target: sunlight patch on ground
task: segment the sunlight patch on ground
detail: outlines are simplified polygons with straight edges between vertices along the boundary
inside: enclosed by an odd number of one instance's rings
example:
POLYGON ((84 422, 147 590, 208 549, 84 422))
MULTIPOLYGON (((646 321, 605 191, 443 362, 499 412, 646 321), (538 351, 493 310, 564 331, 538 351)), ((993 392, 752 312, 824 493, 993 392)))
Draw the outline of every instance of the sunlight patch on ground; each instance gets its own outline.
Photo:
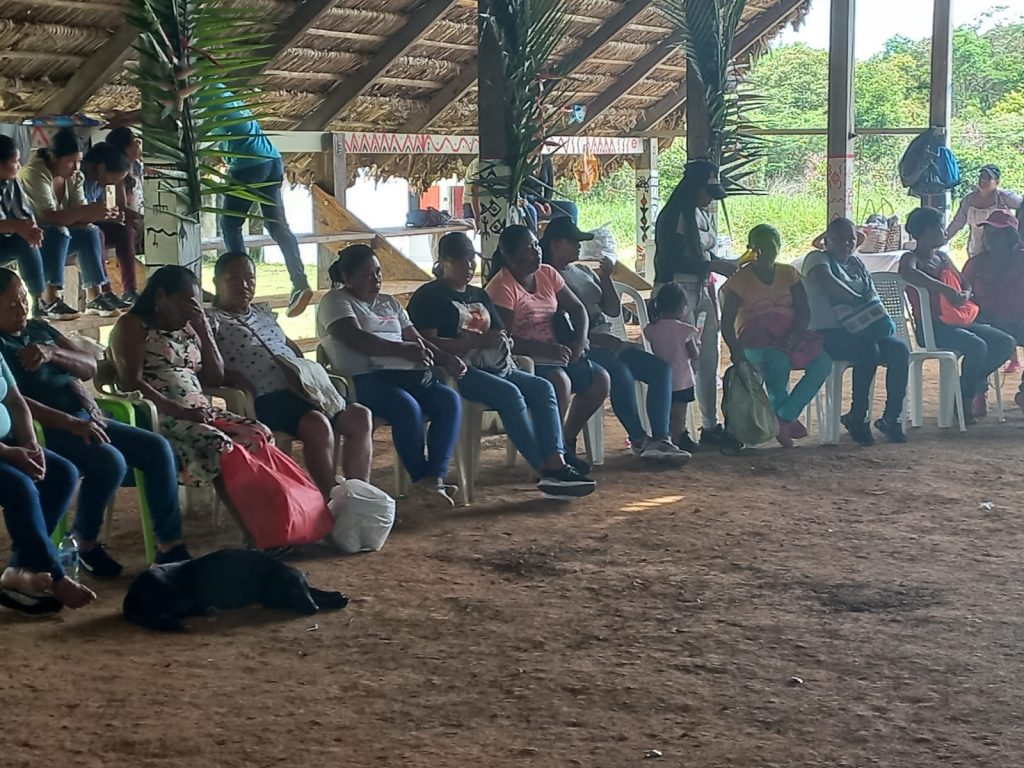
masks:
POLYGON ((619 512, 640 512, 677 503, 683 500, 685 496, 679 495, 667 496, 659 497, 633 502, 621 508, 619 512))

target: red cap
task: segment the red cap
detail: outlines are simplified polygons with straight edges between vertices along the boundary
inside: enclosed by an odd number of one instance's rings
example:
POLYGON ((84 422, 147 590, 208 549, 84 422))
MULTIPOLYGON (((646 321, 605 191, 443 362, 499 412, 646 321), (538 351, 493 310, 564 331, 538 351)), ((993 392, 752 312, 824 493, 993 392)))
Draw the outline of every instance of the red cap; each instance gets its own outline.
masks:
POLYGON ((1011 228, 1018 231, 1018 221, 1014 214, 1006 210, 997 209, 991 213, 986 221, 982 222, 982 226, 990 226, 994 228, 1011 228))

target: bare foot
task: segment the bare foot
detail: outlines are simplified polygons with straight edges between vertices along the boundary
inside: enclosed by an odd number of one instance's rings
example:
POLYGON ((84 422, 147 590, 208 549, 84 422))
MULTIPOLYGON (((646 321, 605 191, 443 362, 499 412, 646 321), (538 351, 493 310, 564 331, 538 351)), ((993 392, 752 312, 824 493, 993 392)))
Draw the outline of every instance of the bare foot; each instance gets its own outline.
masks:
POLYGON ((778 429, 777 440, 782 447, 789 449, 794 447, 794 442, 791 434, 792 422, 788 422, 780 419, 778 421, 778 429))
POLYGON ((72 609, 82 608, 95 600, 98 596, 92 590, 68 577, 56 581, 51 589, 55 597, 65 606, 72 609))
POLYGON ((22 568, 7 567, 0 576, 0 588, 9 589, 28 594, 38 594, 43 593, 51 589, 53 585, 52 576, 48 573, 41 573, 22 568))

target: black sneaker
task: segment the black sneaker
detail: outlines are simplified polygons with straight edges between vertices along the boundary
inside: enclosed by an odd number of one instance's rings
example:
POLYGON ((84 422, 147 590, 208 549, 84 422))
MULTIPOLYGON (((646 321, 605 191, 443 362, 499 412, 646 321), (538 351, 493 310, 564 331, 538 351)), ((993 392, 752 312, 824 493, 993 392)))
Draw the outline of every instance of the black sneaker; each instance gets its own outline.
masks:
POLYGON ((120 308, 111 304, 108 298, 108 294, 101 294, 86 304, 86 314, 102 317, 113 317, 120 314, 120 308))
POLYGON ((132 306, 120 297, 110 291, 107 291, 102 294, 110 305, 120 310, 126 310, 132 306))
POLYGON ((62 610, 63 604, 51 595, 32 595, 12 589, 2 589, 0 593, 0 605, 17 612, 30 616, 46 616, 58 613, 62 610))
POLYGON ((74 320, 80 317, 80 313, 65 303, 61 298, 57 298, 52 302, 48 303, 39 298, 35 314, 35 318, 52 321, 69 321, 74 320))
POLYGON ((307 307, 313 296, 313 292, 307 285, 306 287, 296 288, 291 292, 288 305, 286 311, 286 317, 293 318, 299 316, 307 307))
POLYGON ((874 439, 867 421, 856 421, 852 420, 849 414, 844 414, 841 418, 841 422, 855 442, 865 447, 874 445, 874 439))
POLYGON ((137 301, 140 295, 137 291, 125 291, 120 297, 122 302, 128 306, 133 306, 137 301))
POLYGON ((897 419, 891 419, 883 417, 874 422, 875 428, 883 434, 891 443, 905 443, 907 440, 901 422, 897 419))
POLYGON ((591 494, 596 490, 596 483, 592 480, 583 476, 568 464, 556 470, 549 470, 542 472, 537 488, 544 494, 545 498, 560 499, 582 498, 591 494))
POLYGON ((717 424, 713 429, 701 428, 700 435, 700 446, 709 446, 720 447, 724 444, 728 444, 732 439, 727 433, 723 425, 717 424))
POLYGON ((577 456, 566 453, 564 457, 565 463, 581 476, 588 477, 592 470, 590 463, 582 459, 577 456))
POLYGON ((683 450, 692 454, 700 450, 700 445, 692 439, 687 431, 683 431, 674 442, 676 446, 683 450))
POLYGON ((155 564, 161 565, 185 561, 193 559, 191 554, 184 544, 179 544, 166 552, 157 552, 155 559, 155 564))
POLYGON ((106 551, 104 545, 99 545, 89 551, 80 551, 80 564, 88 573, 99 578, 116 578, 123 572, 123 566, 111 557, 106 551))

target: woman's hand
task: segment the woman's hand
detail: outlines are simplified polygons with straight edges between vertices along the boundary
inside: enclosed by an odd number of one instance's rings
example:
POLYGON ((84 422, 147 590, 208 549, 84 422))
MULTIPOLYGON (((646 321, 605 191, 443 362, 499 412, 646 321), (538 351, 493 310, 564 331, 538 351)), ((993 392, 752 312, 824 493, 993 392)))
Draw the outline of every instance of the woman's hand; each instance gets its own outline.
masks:
POLYGON ((943 292, 948 301, 956 307, 960 307, 966 304, 968 296, 963 292, 962 292, 951 286, 946 285, 943 292))
POLYGON ((16 228, 14 232, 27 242, 31 246, 38 247, 42 244, 44 236, 43 230, 37 226, 35 220, 31 219, 24 219, 13 222, 16 228))
POLYGON ((467 367, 462 359, 454 355, 446 354, 439 361, 442 368, 450 375, 457 380, 461 379, 466 373, 467 367))
POLYGON ((0 458, 25 473, 35 482, 41 481, 45 476, 45 456, 37 442, 25 447, 7 447, 0 458))
POLYGON ((175 403, 172 407, 167 415, 179 420, 189 421, 194 423, 207 424, 212 421, 212 411, 207 407, 190 407, 175 403))
POLYGON ((87 444, 106 444, 110 443, 110 439, 101 423, 90 419, 72 419, 67 431, 83 440, 87 444))
POLYGON ((33 344, 19 350, 17 354, 19 361, 26 371, 31 372, 37 371, 43 365, 52 361, 55 348, 51 345, 45 345, 33 344))
POLYGON ((603 254, 599 262, 598 267, 599 276, 603 279, 611 279, 617 263, 606 254, 603 254))
POLYGON ((419 366, 426 368, 430 367, 434 365, 434 356, 432 352, 420 338, 416 341, 403 343, 399 356, 419 366))
POLYGON ((207 323, 207 319, 202 306, 194 297, 188 299, 185 308, 184 313, 187 320, 194 330, 200 330, 206 327, 207 323))
POLYGON ((583 340, 572 344, 568 347, 569 351, 569 364, 574 363, 579 361, 589 349, 589 341, 585 339, 583 340))

